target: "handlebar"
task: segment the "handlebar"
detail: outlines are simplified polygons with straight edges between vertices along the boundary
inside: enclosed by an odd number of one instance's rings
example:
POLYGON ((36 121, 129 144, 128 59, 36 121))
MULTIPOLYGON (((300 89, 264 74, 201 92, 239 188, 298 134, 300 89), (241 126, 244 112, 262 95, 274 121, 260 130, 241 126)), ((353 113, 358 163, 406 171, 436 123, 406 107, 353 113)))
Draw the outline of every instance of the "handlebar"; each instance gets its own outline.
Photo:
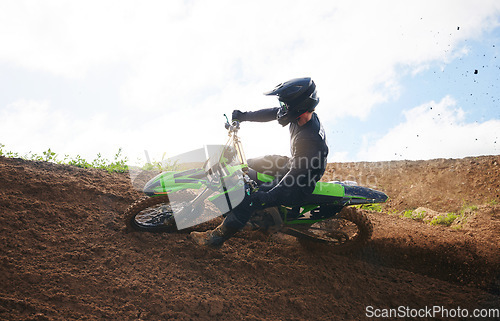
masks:
POLYGON ((226 114, 223 115, 227 118, 226 119, 225 128, 230 132, 228 133, 237 132, 240 128, 240 122, 236 120, 233 120, 231 124, 230 124, 226 114))
POLYGON ((247 161, 242 148, 241 142, 237 134, 239 129, 240 129, 240 122, 237 120, 232 120, 232 123, 230 123, 226 114, 223 115, 227 118, 226 119, 225 127, 228 131, 228 136, 230 137, 227 144, 232 143, 235 149, 238 156, 238 159, 241 164, 247 164, 247 161))

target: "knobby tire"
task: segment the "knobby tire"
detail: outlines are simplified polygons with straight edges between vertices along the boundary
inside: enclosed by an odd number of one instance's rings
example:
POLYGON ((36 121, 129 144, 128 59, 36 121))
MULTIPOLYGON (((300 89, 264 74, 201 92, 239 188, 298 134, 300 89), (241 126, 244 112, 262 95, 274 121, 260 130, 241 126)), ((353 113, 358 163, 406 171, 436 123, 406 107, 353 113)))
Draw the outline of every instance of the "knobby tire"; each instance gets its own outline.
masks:
POLYGON ((163 204, 168 204, 170 203, 169 199, 167 195, 159 195, 161 196, 150 197, 146 197, 139 200, 135 202, 126 209, 125 213, 125 218, 128 231, 132 231, 136 230, 140 231, 157 232, 172 232, 177 230, 173 216, 169 220, 169 224, 165 225, 154 226, 148 227, 138 224, 136 220, 136 216, 145 210, 156 205, 163 204))
POLYGON ((363 247, 371 239, 373 232, 373 226, 369 218, 362 211, 352 207, 346 207, 333 219, 342 219, 353 223, 357 228, 357 233, 355 237, 351 238, 343 243, 337 243, 315 235, 311 232, 300 229, 288 228, 288 234, 290 234, 297 237, 301 243, 307 246, 321 244, 326 245, 336 253, 343 254, 355 251, 363 247))

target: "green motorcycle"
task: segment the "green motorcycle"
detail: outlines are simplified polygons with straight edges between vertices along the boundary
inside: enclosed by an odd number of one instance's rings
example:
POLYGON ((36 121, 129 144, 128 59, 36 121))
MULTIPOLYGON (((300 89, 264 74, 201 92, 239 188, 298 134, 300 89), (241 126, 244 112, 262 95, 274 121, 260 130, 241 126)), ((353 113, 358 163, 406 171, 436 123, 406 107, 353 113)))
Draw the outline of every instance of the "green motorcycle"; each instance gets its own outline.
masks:
MULTIPOLYGON (((183 158, 181 169, 164 171, 146 182, 142 190, 146 196, 132 204, 125 212, 126 223, 129 230, 160 232, 174 232, 209 221, 221 215, 225 215, 240 203, 244 197, 258 190, 261 185, 274 180, 273 176, 258 172, 248 167, 241 142, 238 136, 239 123, 226 121, 225 127, 228 131, 229 140, 225 145, 213 146, 189 153, 175 159, 174 163, 183 158), (204 155, 204 162, 194 161, 193 154, 204 155)), ((294 236, 302 240, 325 243, 342 252, 346 252, 361 247, 371 238, 373 227, 368 217, 354 205, 360 205, 386 202, 388 197, 385 193, 365 187, 355 185, 351 182, 318 182, 312 194, 307 201, 299 206, 279 206, 256 211, 247 225, 248 229, 264 231, 272 233, 279 232, 294 236)))

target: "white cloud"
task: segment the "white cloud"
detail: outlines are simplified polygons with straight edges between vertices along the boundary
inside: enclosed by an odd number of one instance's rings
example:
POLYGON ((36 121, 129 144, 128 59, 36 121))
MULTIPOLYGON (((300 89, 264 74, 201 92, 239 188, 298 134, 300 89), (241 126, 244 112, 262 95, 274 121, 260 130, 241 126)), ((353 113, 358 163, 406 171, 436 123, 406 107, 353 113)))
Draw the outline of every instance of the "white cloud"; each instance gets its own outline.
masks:
POLYGON ((407 159, 411 160, 441 158, 457 158, 471 156, 500 154, 500 120, 495 119, 480 123, 466 123, 464 110, 456 106, 456 101, 447 95, 438 103, 432 101, 404 112, 405 121, 392 129, 381 138, 373 142, 370 137, 365 136, 362 150, 358 153, 358 159, 365 160, 396 160, 407 159))
POLYGON ((26 153, 30 151, 35 152, 40 154, 49 148, 42 140, 58 140, 58 133, 68 131, 67 123, 64 121, 65 115, 59 111, 49 111, 49 101, 18 100, 0 110, 0 131, 1 143, 5 145, 7 150, 21 153, 26 153), (34 151, 33 147, 37 148, 34 151))
MULTIPOLYGON (((164 114, 149 114, 139 115, 134 119, 126 119, 119 115, 110 115, 106 113, 97 113, 88 118, 82 119, 62 110, 55 108, 50 101, 20 100, 0 108, 0 143, 5 145, 5 150, 19 153, 22 157, 30 152, 40 155, 49 148, 58 154, 60 160, 67 154, 73 157, 79 155, 88 160, 93 160, 99 152, 105 158, 112 159, 118 148, 123 148, 123 152, 133 163, 139 158, 145 161, 144 150, 148 151, 150 159, 161 160, 165 152, 165 157, 172 157, 187 151, 199 148, 206 144, 224 144, 227 136, 223 125, 224 121, 222 113, 215 118, 208 109, 197 111, 197 117, 186 117, 182 111, 174 111, 164 114)), ((252 136, 252 132, 246 130, 247 135, 252 136)))
POLYGON ((116 152, 119 146, 116 145, 116 133, 110 129, 108 116, 104 114, 96 114, 87 121, 83 121, 76 119, 67 112, 53 108, 49 101, 19 100, 0 109, 0 142, 5 145, 6 150, 17 152, 21 155, 25 155, 31 152, 40 155, 49 148, 58 154, 61 160, 66 153, 74 157, 78 154, 93 159, 99 151, 105 155, 111 155, 111 152, 116 152), (93 148, 99 146, 98 151, 93 148))
MULTIPOLYGON (((58 142, 65 153, 100 152, 122 146, 124 141, 133 149, 153 149, 174 151, 220 141, 224 134, 220 134, 223 113, 230 113, 233 109, 252 110, 276 105, 275 98, 262 96, 262 92, 287 79, 310 75, 316 81, 320 98, 321 118, 323 122, 332 122, 343 116, 367 117, 375 104, 399 97, 401 71, 417 73, 435 62, 445 63, 468 53, 459 44, 465 39, 479 37, 481 33, 498 25, 500 1, 420 1, 411 3, 406 1, 311 1, 307 2, 273 1, 240 2, 227 0, 209 1, 56 1, 46 2, 21 0, 0 2, 0 63, 14 65, 25 70, 49 73, 71 80, 85 80, 89 72, 109 65, 122 66, 126 70, 120 91, 108 94, 120 96, 122 105, 111 109, 120 111, 120 115, 113 115, 106 109, 99 111, 99 116, 77 119, 70 108, 62 112, 46 101, 42 103, 27 96, 13 104, 38 106, 37 112, 42 119, 58 119, 51 130, 36 126, 25 132, 44 140, 28 146, 29 136, 14 138, 3 127, 0 131, 17 147, 52 146, 58 142), (152 116, 137 125, 135 116, 145 114, 152 116)), ((275 124, 244 124, 242 132, 249 155, 288 152, 288 133, 275 124)), ((18 124, 25 118, 32 119, 26 106, 13 113, 12 106, 6 109, 2 124, 18 124)))
MULTIPOLYGON (((447 1, 421 1, 412 3, 397 1, 373 1, 351 2, 312 1, 307 4, 284 1, 256 1, 248 3, 221 0, 208 2, 156 1, 143 2, 133 1, 55 1, 51 2, 27 1, 3 2, 0 8, 0 39, 3 45, 0 60, 9 61, 21 66, 50 72, 68 77, 83 77, 90 67, 102 64, 123 63, 132 69, 123 92, 126 104, 135 108, 155 109, 166 106, 195 104, 217 92, 236 98, 228 89, 236 83, 245 89, 248 84, 258 83, 263 89, 292 77, 311 75, 316 79, 324 105, 332 108, 332 117, 345 114, 362 117, 368 113, 373 105, 399 95, 395 67, 402 65, 414 70, 434 60, 447 61, 456 53, 458 41, 476 36, 497 23, 492 18, 499 13, 500 4, 496 1, 465 2, 447 1)), ((245 99, 250 103, 257 100, 249 96, 245 99)))
POLYGON ((333 153, 329 153, 328 160, 328 162, 349 162, 354 161, 349 157, 349 153, 344 151, 342 152, 336 152, 334 151, 333 153))

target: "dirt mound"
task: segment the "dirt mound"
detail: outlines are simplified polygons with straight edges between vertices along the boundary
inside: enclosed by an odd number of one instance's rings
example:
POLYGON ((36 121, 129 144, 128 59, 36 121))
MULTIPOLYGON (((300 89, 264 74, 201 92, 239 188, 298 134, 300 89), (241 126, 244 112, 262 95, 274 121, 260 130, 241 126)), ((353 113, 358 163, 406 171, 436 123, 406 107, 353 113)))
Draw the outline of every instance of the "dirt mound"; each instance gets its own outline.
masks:
MULTIPOLYGON (((188 233, 125 233, 122 212, 141 195, 131 187, 127 175, 40 162, 31 162, 0 157, 0 320, 98 320, 105 319, 128 320, 212 320, 358 320, 376 309, 398 308, 421 309, 436 307, 469 309, 498 308, 500 299, 499 270, 500 201, 499 196, 499 156, 452 160, 439 160, 424 162, 402 162, 331 164, 325 179, 349 179, 384 190, 392 198, 381 213, 368 212, 375 225, 373 241, 363 251, 345 256, 336 255, 324 248, 304 248, 294 238, 278 234, 269 236, 253 232, 241 232, 219 250, 198 249, 189 241, 188 233), (477 207, 462 228, 435 227, 417 220, 400 218, 398 212, 423 206, 439 212, 461 211, 465 204, 477 207)), ((435 319, 447 319, 439 313, 435 319)))
POLYGON ((470 157, 462 159, 440 159, 425 161, 399 161, 377 162, 341 163, 329 164, 323 180, 353 180, 364 186, 373 187, 384 191, 391 197, 385 208, 386 211, 394 210, 398 211, 417 208, 423 206, 442 212, 456 212, 461 210, 464 206, 471 205, 489 204, 493 205, 500 204, 500 156, 485 156, 481 157, 470 157))

